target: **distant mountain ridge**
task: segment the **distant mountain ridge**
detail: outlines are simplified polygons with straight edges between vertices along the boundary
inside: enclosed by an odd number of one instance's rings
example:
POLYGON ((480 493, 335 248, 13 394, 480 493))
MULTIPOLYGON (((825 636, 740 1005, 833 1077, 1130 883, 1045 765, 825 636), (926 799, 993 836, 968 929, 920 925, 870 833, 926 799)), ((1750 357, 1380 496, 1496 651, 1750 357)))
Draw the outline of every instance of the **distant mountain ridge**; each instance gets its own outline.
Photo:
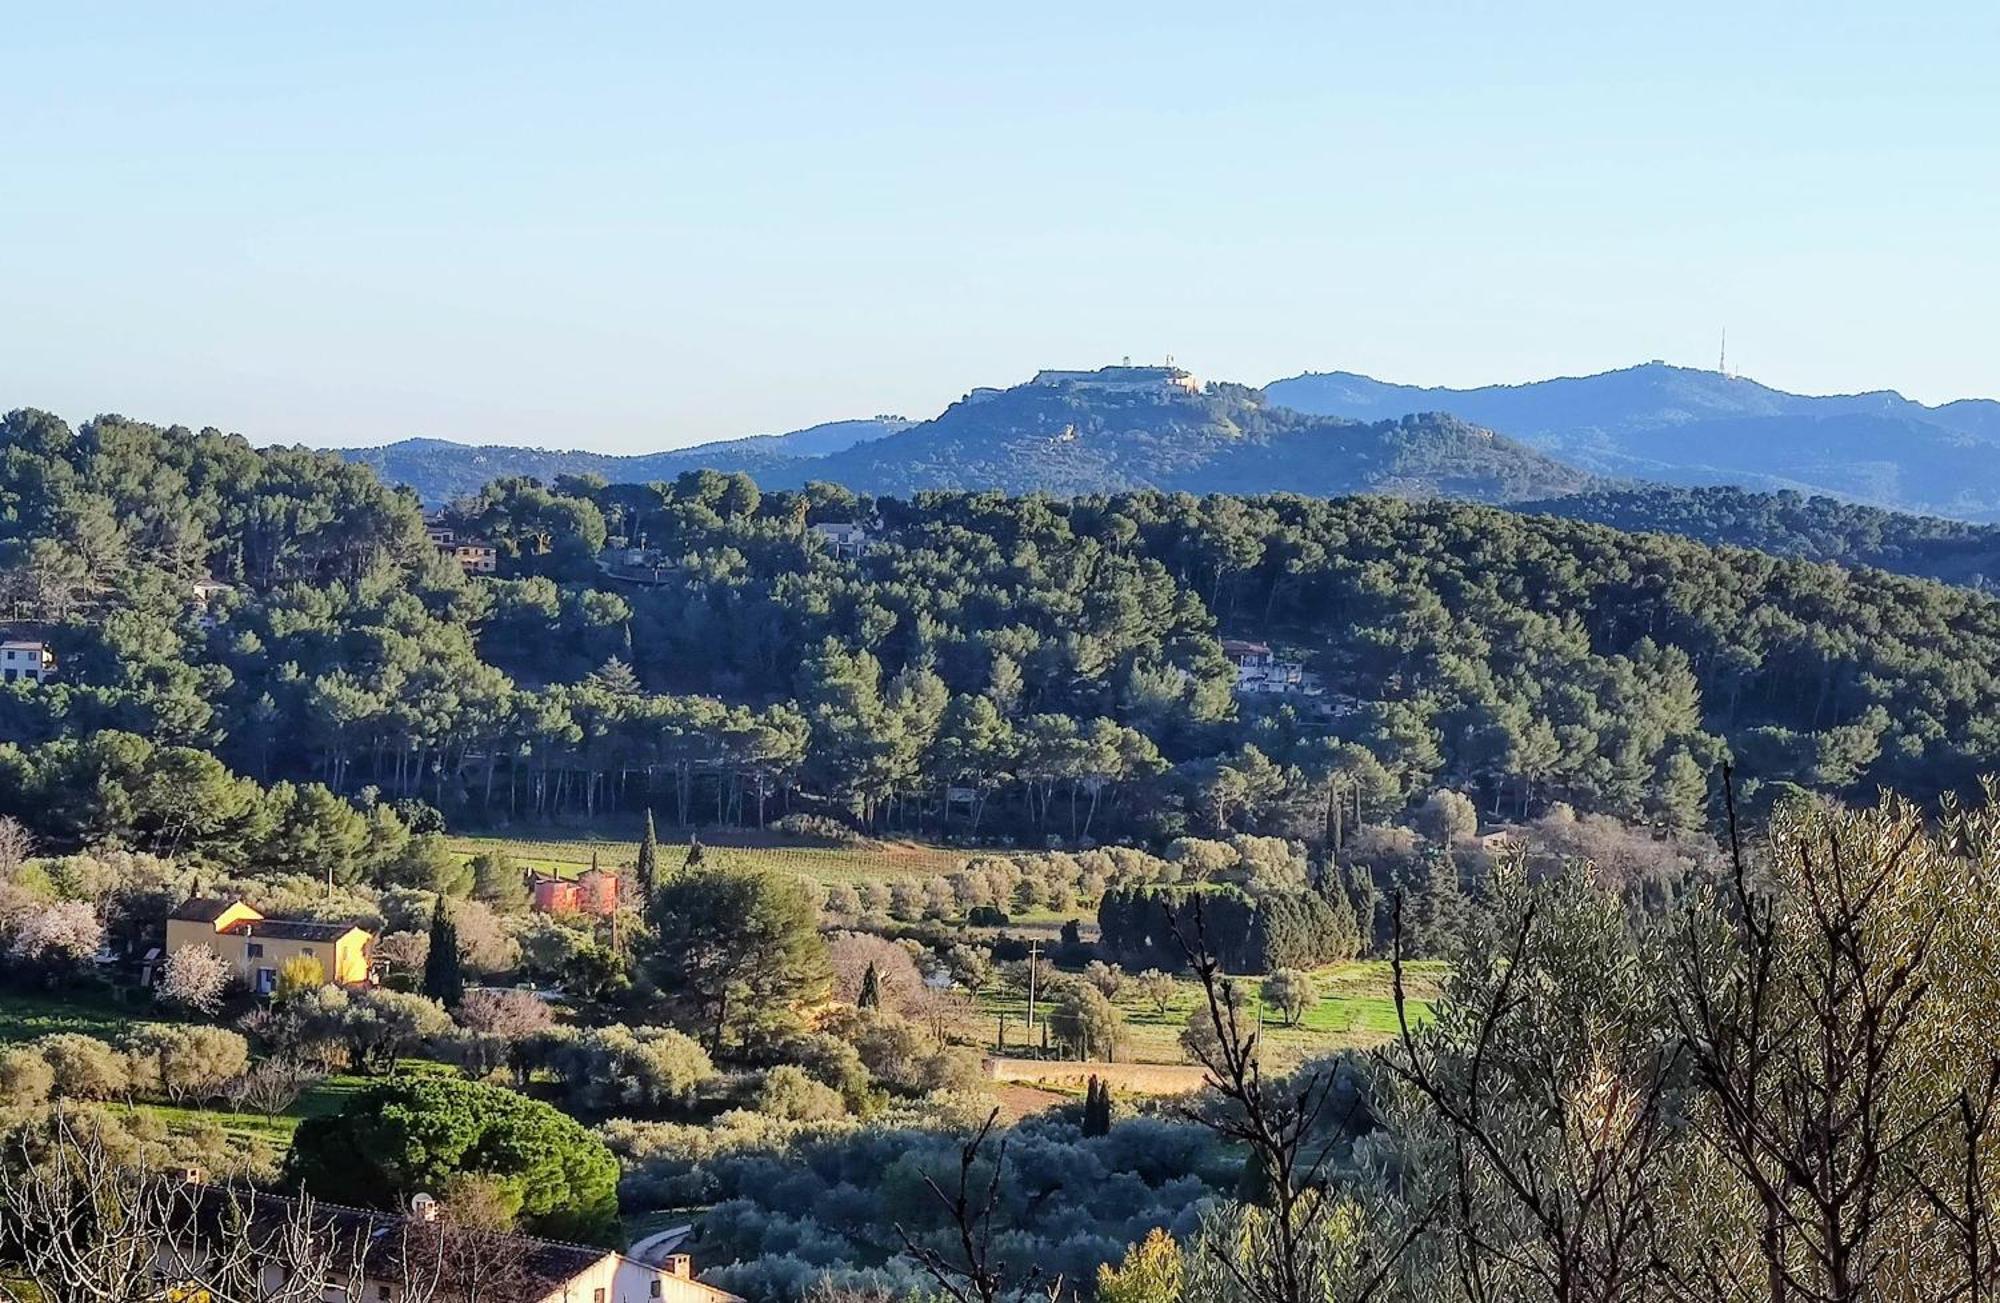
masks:
POLYGON ((1319 496, 1368 492, 1500 502, 1573 493, 1595 481, 1559 461, 1455 418, 1423 415, 1368 422, 1323 418, 1272 406, 1255 389, 1215 383, 1201 393, 1108 391, 1080 383, 1030 383, 969 396, 929 422, 820 460, 811 475, 870 493, 904 495, 930 488, 1075 495, 1151 488, 1200 494, 1290 492, 1319 496))
POLYGON ((1596 479, 1556 459, 1453 417, 1424 415, 1366 422, 1311 415, 1268 404, 1256 390, 1229 383, 1200 387, 1170 368, 1114 367, 1097 372, 1047 372, 1009 389, 978 389, 926 422, 846 422, 768 439, 737 440, 636 457, 532 449, 473 447, 428 439, 340 452, 435 502, 470 492, 498 475, 600 474, 616 482, 651 482, 697 468, 748 472, 767 488, 794 488, 814 479, 840 483, 857 492, 905 496, 927 489, 993 490, 1066 496, 1149 488, 1197 493, 1290 491, 1321 496, 1368 492, 1500 502, 1559 496, 1592 486, 1596 479))
POLYGON ((624 455, 503 445, 473 445, 432 438, 411 438, 376 447, 335 449, 344 460, 373 466, 385 481, 410 485, 427 502, 437 503, 474 492, 495 478, 528 475, 547 481, 563 474, 597 474, 612 482, 646 483, 671 479, 685 470, 709 467, 755 473, 800 459, 822 457, 908 428, 913 422, 892 415, 829 422, 782 434, 723 440, 649 454, 624 455))
POLYGON ((1366 420, 1413 411, 1446 411, 1597 473, 1691 485, 1733 484, 1741 487, 1821 493, 1882 507, 1975 520, 2000 520, 2000 401, 1972 398, 1931 407, 1889 390, 1823 397, 1789 393, 1744 378, 1655 362, 1595 375, 1464 389, 1394 384, 1351 372, 1310 373, 1271 383, 1264 391, 1271 402, 1305 412, 1366 420))

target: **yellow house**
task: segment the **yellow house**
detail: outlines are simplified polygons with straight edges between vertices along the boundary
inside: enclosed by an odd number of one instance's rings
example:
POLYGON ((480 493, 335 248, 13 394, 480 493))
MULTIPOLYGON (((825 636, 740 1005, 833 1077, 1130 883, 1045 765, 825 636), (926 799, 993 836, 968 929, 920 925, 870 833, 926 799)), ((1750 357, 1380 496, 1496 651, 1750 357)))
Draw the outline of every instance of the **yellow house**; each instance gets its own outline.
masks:
POLYGON ((275 984, 278 971, 288 961, 301 956, 319 963, 325 981, 346 985, 366 985, 371 974, 373 934, 352 924, 268 919, 241 900, 194 897, 172 912, 166 924, 166 955, 195 944, 208 947, 230 963, 241 980, 259 994, 268 994, 275 984))

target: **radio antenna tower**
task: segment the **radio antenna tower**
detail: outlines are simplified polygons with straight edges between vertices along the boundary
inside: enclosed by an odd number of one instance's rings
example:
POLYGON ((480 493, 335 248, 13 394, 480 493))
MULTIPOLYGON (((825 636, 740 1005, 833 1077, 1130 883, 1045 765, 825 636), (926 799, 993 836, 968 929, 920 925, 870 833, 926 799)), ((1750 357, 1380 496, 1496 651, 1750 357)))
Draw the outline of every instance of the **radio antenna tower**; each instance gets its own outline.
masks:
POLYGON ((1728 378, 1729 374, 1727 363, 1727 339, 1726 326, 1721 331, 1721 343, 1718 367, 1718 371, 1724 378, 1728 378))

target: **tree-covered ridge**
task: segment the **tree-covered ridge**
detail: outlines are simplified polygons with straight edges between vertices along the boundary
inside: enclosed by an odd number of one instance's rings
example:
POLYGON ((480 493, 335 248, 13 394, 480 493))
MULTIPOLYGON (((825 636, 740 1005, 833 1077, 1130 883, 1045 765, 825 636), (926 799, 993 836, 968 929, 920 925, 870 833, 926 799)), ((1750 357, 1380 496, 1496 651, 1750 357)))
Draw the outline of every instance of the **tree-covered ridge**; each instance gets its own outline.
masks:
POLYGON ((1592 490, 1545 501, 1517 504, 1520 511, 1598 522, 1624 531, 1674 533, 1709 543, 1743 547, 1782 556, 1863 565, 1990 590, 2000 578, 2000 529, 1932 516, 1910 515, 1797 492, 1757 493, 1729 487, 1684 488, 1639 486, 1592 490))
POLYGON ((1442 501, 1129 494, 1063 500, 984 493, 865 499, 826 484, 767 494, 745 476, 704 472, 649 486, 503 480, 453 505, 451 520, 501 549, 500 575, 470 580, 425 542, 416 504, 328 454, 252 450, 235 438, 102 420, 73 435, 51 417, 17 412, 5 423, 6 587, 14 616, 44 621, 62 667, 55 682, 0 684, 0 804, 62 844, 108 837, 224 858, 325 859, 351 879, 411 850, 331 797, 421 798, 461 823, 653 808, 672 821, 764 824, 789 812, 926 835, 1166 839, 1251 832, 1318 839, 1444 784, 1472 794, 1486 809, 1532 814, 1553 802, 1681 828, 1705 819, 1717 763, 1733 755, 1745 779, 1857 791, 1888 782, 1922 795, 1965 786, 2000 759, 2000 605, 1963 588, 1442 501), (1239 696, 1221 637, 1267 640, 1318 676, 1316 696, 1239 696), (866 547, 837 556, 810 527, 843 520, 868 526, 866 547), (203 609, 186 587, 204 569, 236 585, 203 609), (638 583, 599 569, 608 557, 643 556, 638 583))
POLYGON ((1449 418, 1417 416, 1368 424, 1306 415, 1266 404, 1258 392, 1237 385, 1211 384, 1203 395, 1108 393, 1069 386, 1030 384, 955 404, 940 416, 904 432, 823 459, 806 473, 872 493, 904 495, 932 488, 1068 495, 1148 488, 1197 492, 1253 493, 1285 490, 1326 495, 1371 491, 1420 496, 1442 494, 1491 501, 1556 495, 1586 486, 1589 476, 1506 439, 1449 418))
POLYGON ((1117 393, 1068 385, 1030 384, 969 396, 929 422, 848 422, 772 439, 748 439, 635 458, 411 441, 385 449, 347 449, 342 456, 378 466, 390 481, 407 483, 429 502, 470 493, 489 480, 517 476, 595 475, 613 483, 635 484, 666 479, 693 468, 750 473, 766 488, 798 488, 812 481, 838 482, 858 491, 902 496, 933 489, 1068 495, 1151 488, 1207 493, 1293 491, 1330 495, 1365 491, 1503 502, 1572 492, 1591 483, 1591 477, 1491 432, 1442 416, 1415 416, 1365 423, 1307 415, 1266 404, 1255 391, 1229 384, 1211 385, 1206 393, 1117 393))

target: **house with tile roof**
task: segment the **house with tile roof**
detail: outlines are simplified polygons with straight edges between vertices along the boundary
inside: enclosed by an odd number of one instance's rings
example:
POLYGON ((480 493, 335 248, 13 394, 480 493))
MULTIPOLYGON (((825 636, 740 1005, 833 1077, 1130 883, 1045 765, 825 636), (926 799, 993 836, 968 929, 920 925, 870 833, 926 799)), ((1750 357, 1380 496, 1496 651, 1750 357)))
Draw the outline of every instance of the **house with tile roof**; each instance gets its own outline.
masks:
POLYGON ((372 978, 373 933, 354 924, 268 918, 240 898, 193 897, 172 912, 166 922, 166 956, 191 945, 204 945, 230 963, 241 981, 259 994, 269 994, 284 963, 302 957, 318 963, 327 982, 350 986, 367 984, 372 978))
POLYGON ((231 1259, 265 1263, 264 1298, 299 1297, 298 1282, 284 1280, 285 1264, 303 1229, 322 1250, 328 1268, 318 1293, 330 1303, 407 1303, 419 1299, 476 1298, 492 1303, 744 1303, 739 1296, 694 1279, 689 1255, 675 1252, 647 1262, 611 1249, 506 1232, 454 1226, 435 1200, 419 1193, 404 1214, 208 1184, 194 1171, 175 1194, 169 1216, 174 1229, 158 1258, 156 1282, 168 1298, 207 1293, 205 1269, 231 1259))

